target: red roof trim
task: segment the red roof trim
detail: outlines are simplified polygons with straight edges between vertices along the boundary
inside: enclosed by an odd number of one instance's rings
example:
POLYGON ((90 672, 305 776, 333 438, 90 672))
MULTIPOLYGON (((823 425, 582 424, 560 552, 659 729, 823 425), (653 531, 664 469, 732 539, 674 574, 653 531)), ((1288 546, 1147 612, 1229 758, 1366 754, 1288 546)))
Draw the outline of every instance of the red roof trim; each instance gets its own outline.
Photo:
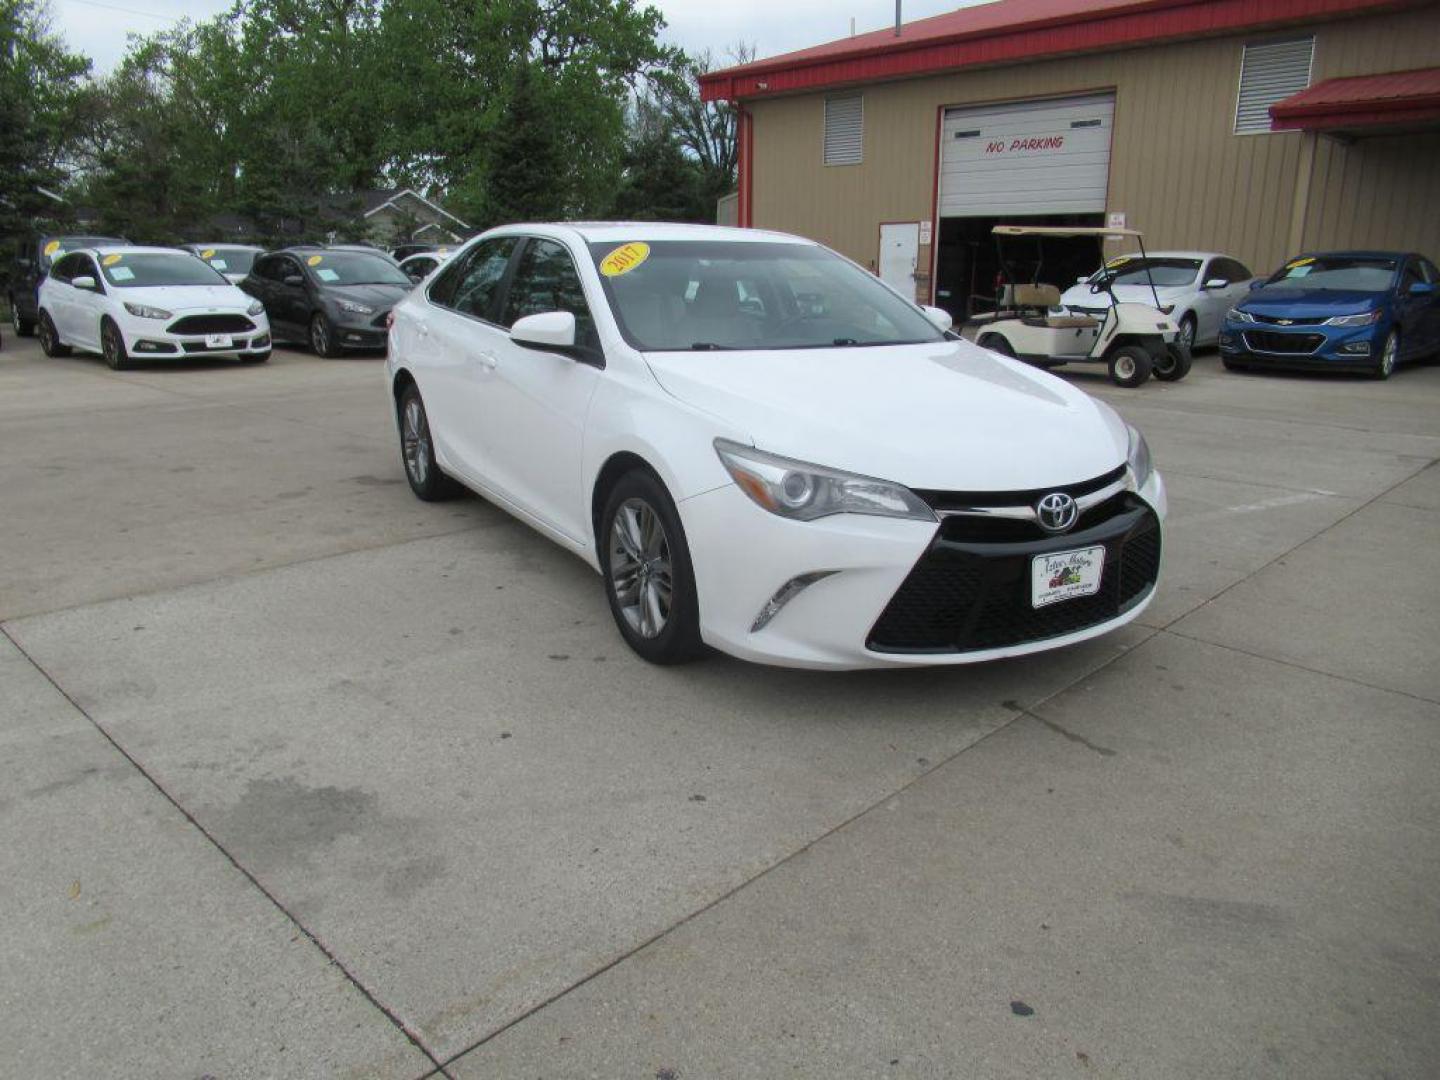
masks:
POLYGON ((1319 131, 1433 122, 1440 119, 1440 67, 1367 76, 1329 79, 1301 91, 1271 106, 1272 130, 1306 130, 1319 131))
POLYGON ((702 100, 738 100, 825 87, 918 76, 975 65, 994 65, 1164 41, 1300 23, 1415 6, 1418 0, 1144 0, 1100 6, 1093 0, 1004 0, 905 25, 906 33, 897 38, 888 30, 703 75, 699 79, 702 100), (1015 22, 996 21, 1009 8, 1015 9, 1015 22), (1022 12, 1049 11, 1041 17, 1022 18, 1022 12))

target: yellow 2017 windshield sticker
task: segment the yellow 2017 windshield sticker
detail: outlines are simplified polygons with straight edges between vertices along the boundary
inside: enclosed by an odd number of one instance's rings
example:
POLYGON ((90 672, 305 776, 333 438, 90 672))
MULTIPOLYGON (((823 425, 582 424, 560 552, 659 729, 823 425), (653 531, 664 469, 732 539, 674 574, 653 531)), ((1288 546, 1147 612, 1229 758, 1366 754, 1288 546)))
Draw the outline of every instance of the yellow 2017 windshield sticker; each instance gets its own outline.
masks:
POLYGON ((201 252, 201 257, 208 260, 215 256, 215 249, 206 249, 201 252))
POLYGON ((632 271, 645 262, 650 253, 650 246, 643 242, 629 242, 608 253, 600 264, 600 272, 604 277, 617 277, 632 271))
POLYGON ((1309 265, 1314 263, 1315 259, 1311 257, 1306 257, 1293 260, 1287 264, 1286 269, 1292 269, 1309 265))
POLYGON ((111 254, 104 257, 102 261, 102 266, 108 267, 113 266, 121 261, 122 257, 120 254, 111 254))
POLYGON ((1115 268, 1128 262, 1132 259, 1132 255, 1124 254, 1111 259, 1107 264, 1107 268, 1115 268))
POLYGON ((47 257, 55 255, 60 249, 60 240, 52 240, 44 247, 43 252, 47 257))
POLYGON ((312 267, 317 266, 323 261, 323 256, 319 255, 312 255, 307 260, 307 264, 312 267))

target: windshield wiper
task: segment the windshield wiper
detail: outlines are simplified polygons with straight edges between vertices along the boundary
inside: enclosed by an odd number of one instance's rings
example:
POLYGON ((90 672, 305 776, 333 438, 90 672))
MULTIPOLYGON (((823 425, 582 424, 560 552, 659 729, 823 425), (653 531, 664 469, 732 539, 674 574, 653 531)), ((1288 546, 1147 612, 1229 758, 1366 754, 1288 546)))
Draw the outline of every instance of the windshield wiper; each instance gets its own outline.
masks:
POLYGON ((690 347, 691 351, 732 351, 734 347, 726 346, 711 342, 694 342, 690 347))

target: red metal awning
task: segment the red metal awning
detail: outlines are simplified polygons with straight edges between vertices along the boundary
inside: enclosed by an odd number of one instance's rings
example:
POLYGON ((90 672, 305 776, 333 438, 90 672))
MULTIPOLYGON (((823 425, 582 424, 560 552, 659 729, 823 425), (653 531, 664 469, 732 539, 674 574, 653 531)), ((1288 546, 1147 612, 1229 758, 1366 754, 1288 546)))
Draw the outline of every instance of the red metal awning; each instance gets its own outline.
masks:
POLYGON ((1391 128, 1427 127, 1440 124, 1440 67, 1325 80, 1270 106, 1271 130, 1302 130, 1328 132, 1391 128))

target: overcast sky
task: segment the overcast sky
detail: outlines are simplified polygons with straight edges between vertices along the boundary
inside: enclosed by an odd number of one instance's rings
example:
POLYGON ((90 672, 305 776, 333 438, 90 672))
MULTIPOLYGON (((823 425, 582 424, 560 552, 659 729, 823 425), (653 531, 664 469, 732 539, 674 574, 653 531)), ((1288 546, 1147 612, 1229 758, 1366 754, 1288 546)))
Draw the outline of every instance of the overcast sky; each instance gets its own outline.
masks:
MULTIPOLYGON (((852 16, 859 31, 879 29, 894 22, 893 0, 725 0, 651 0, 664 14, 669 25, 663 38, 694 53, 708 47, 719 56, 739 40, 756 45, 762 58, 848 36, 852 16)), ((155 32, 187 17, 200 20, 230 8, 232 0, 51 0, 55 26, 72 48, 93 58, 97 72, 110 71, 124 54, 127 34, 155 32)), ((904 19, 910 21, 962 7, 976 0, 903 0, 904 19)))

